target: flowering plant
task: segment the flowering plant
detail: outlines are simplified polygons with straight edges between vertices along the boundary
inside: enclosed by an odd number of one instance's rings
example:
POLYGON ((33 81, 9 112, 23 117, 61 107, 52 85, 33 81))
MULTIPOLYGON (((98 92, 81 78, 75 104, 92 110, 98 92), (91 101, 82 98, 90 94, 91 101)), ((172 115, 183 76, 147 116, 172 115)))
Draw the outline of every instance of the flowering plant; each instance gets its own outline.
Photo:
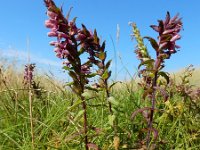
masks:
POLYGON ((158 32, 158 41, 153 38, 148 36, 142 38, 136 24, 132 24, 134 36, 138 44, 136 49, 135 52, 136 53, 138 58, 141 62, 138 67, 139 70, 140 68, 139 74, 142 78, 144 80, 140 84, 143 88, 144 89, 144 93, 143 97, 145 98, 148 96, 151 100, 151 107, 147 107, 137 110, 132 114, 132 118, 134 118, 137 113, 142 113, 148 124, 148 127, 144 130, 149 132, 148 133, 146 139, 147 147, 149 147, 150 139, 150 132, 154 132, 154 140, 156 140, 158 135, 157 129, 153 128, 153 115, 156 108, 155 109, 156 101, 156 96, 158 92, 162 94, 165 100, 166 101, 168 97, 168 94, 165 89, 162 88, 158 83, 160 77, 162 77, 167 80, 166 81, 168 85, 169 81, 169 77, 167 73, 161 70, 164 68, 164 63, 166 59, 170 59, 171 55, 177 52, 177 48, 181 48, 177 45, 176 46, 176 41, 180 39, 182 37, 178 34, 182 28, 182 23, 181 18, 179 18, 177 14, 175 17, 171 18, 169 13, 168 11, 165 20, 158 20, 158 25, 151 25, 150 27, 157 32, 158 32), (154 49, 156 53, 156 58, 154 59, 150 56, 146 46, 145 47, 143 39, 147 39, 149 40, 152 47, 154 49), (144 69, 141 69, 142 65, 144 69))
MULTIPOLYGON (((84 95, 85 89, 94 90, 98 90, 88 85, 89 79, 99 74, 101 80, 104 82, 96 84, 98 88, 104 88, 108 89, 108 79, 111 75, 111 71, 108 70, 111 61, 105 62, 106 56, 105 45, 105 41, 100 45, 100 40, 95 29, 94 32, 88 30, 85 25, 82 24, 82 28, 78 28, 76 24, 76 18, 70 21, 69 20, 69 12, 66 18, 63 14, 62 8, 58 8, 52 0, 44 0, 45 4, 47 8, 47 14, 49 19, 45 21, 46 28, 50 28, 50 32, 48 32, 48 37, 54 37, 58 40, 50 42, 50 45, 55 46, 54 50, 57 57, 64 60, 63 62, 64 66, 63 69, 67 70, 69 75, 73 81, 68 84, 71 88, 79 97, 82 101, 82 105, 84 112, 84 124, 85 142, 86 150, 92 144, 88 144, 87 131, 88 131, 87 118, 86 107, 86 103, 84 95), (88 56, 85 62, 82 58, 86 55, 88 56), (91 67, 96 67, 97 69, 96 71, 92 71, 91 67)), ((111 104, 109 103, 110 112, 111 110, 111 104)))

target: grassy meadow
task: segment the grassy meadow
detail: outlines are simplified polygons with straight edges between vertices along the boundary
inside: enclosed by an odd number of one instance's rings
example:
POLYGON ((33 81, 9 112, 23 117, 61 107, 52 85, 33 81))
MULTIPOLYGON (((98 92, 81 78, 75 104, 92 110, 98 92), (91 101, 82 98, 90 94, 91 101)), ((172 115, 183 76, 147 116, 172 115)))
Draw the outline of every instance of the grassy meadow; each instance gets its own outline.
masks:
MULTIPOLYGON (((32 142, 30 120, 29 93, 23 82, 23 70, 16 72, 17 68, 14 68, 12 63, 2 64, 1 62, 0 83, 0 149, 5 150, 12 150, 44 149, 53 150, 60 149, 79 150, 84 149, 82 124, 83 122, 83 111, 81 108, 81 100, 68 89, 63 86, 66 83, 58 83, 53 77, 35 74, 34 79, 36 83, 40 83, 37 89, 31 89, 33 131, 34 147, 32 147, 32 142)), ((118 83, 112 87, 111 95, 115 99, 113 103, 116 127, 115 131, 112 129, 113 119, 109 114, 104 92, 91 92, 86 100, 88 105, 88 120, 89 124, 88 139, 97 145, 103 150, 131 149, 146 149, 145 145, 141 146, 145 133, 142 129, 146 126, 142 115, 138 115, 132 120, 131 115, 135 110, 146 106, 148 102, 142 99, 143 90, 137 85, 136 81, 118 83)), ((158 131, 158 140, 152 145, 151 149, 159 149, 196 150, 200 149, 200 98, 192 99, 185 97, 176 91, 175 85, 171 85, 168 89, 171 93, 169 100, 164 103, 162 98, 157 100, 157 109, 154 120, 154 124, 158 131)), ((199 80, 199 71, 194 71, 190 82, 199 80)), ((179 73, 175 76, 178 78, 179 73)))
POLYGON ((37 64, 30 63, 30 58, 25 66, 17 67, 16 62, 5 61, 7 60, 0 57, 0 150, 200 150, 200 70, 191 65, 184 69, 175 73, 168 73, 164 71, 165 61, 169 61, 171 55, 175 54, 180 47, 175 43, 181 39, 180 31, 183 29, 183 23, 181 18, 178 14, 173 17, 167 12, 164 20, 158 20, 158 25, 149 25, 158 34, 156 39, 149 36, 141 36, 136 23, 129 23, 133 30, 131 35, 136 43, 135 50, 136 57, 139 61, 137 73, 139 77, 132 78, 128 81, 112 81, 110 77, 112 72, 110 68, 112 60, 107 60, 106 42, 102 41, 96 30, 92 31, 83 24, 76 26, 76 17, 70 21, 69 15, 72 8, 69 11, 67 15, 63 13, 62 7, 57 7, 53 0, 44 0, 44 4, 46 8, 46 13, 48 17, 44 24, 49 29, 47 35, 54 38, 49 44, 54 47, 54 51, 57 58, 63 61, 63 66, 61 70, 66 71, 66 77, 71 79, 68 83, 58 81, 58 77, 37 72, 37 64), (154 51, 155 55, 150 54, 146 42, 150 42, 151 47, 154 51))

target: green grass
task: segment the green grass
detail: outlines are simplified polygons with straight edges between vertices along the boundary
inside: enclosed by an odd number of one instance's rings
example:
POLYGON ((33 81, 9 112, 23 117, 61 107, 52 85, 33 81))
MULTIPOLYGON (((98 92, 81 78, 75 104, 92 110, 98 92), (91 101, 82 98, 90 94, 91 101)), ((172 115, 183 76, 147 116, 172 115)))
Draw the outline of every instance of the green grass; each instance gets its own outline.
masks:
MULTIPOLYGON (((39 97, 35 94, 33 94, 33 118, 34 140, 34 148, 39 150, 43 149, 54 150, 58 149, 62 150, 79 150, 84 149, 83 125, 83 113, 80 100, 75 95, 52 79, 44 77, 37 77, 37 81, 40 81, 43 88, 41 95, 39 97)), ((103 92, 97 93, 92 93, 92 98, 87 99, 87 104, 89 128, 88 138, 91 143, 95 143, 97 145, 103 150, 114 150, 113 138, 117 136, 120 140, 119 149, 136 149, 140 146, 138 144, 145 136, 146 132, 140 132, 142 128, 146 128, 146 124, 140 113, 131 121, 131 115, 136 109, 141 108, 147 105, 148 101, 142 99, 142 90, 134 83, 117 83, 110 94, 115 98, 115 102, 113 105, 113 109, 116 120, 115 121, 117 125, 117 132, 114 132, 111 125, 113 121, 109 120, 109 113, 106 100, 104 96, 103 92)), ((156 111, 153 125, 158 130, 159 134, 156 144, 157 145, 156 149, 165 150, 175 149, 178 150, 196 150, 200 149, 200 99, 196 99, 193 103, 190 99, 183 100, 183 97, 175 93, 167 102, 163 102, 162 98, 157 99, 157 107, 160 111, 156 111)), ((32 149, 29 113, 29 106, 28 91, 23 89, 22 81, 23 79, 22 73, 16 74, 11 66, 10 68, 3 71, 0 80, 0 86, 1 90, 0 95, 0 149, 5 150, 27 150, 32 149), (2 81, 6 75, 6 85, 2 81)))

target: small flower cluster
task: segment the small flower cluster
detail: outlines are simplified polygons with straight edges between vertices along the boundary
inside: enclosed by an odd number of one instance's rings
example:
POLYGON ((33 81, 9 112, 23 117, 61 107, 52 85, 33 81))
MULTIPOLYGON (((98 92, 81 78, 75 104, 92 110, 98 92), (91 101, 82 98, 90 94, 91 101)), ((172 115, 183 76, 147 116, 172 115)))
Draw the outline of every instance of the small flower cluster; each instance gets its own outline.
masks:
POLYGON ((141 68, 140 70, 141 65, 138 66, 138 69, 140 69, 138 74, 140 76, 142 76, 143 80, 143 82, 138 83, 144 88, 149 87, 151 86, 152 76, 150 74, 152 73, 148 71, 151 70, 152 70, 153 66, 153 62, 154 62, 149 54, 149 53, 146 46, 145 46, 143 38, 140 33, 140 32, 135 23, 130 24, 132 25, 133 29, 133 34, 137 42, 137 44, 135 52, 137 56, 137 58, 142 62, 140 63, 146 67, 142 69, 141 68), (146 63, 147 62, 149 63, 146 63))
POLYGON ((159 74, 165 78, 168 78, 166 73, 162 72, 160 72, 164 66, 164 63, 165 59, 169 59, 171 55, 171 54, 176 53, 176 48, 180 48, 177 44, 176 46, 176 41, 180 39, 181 37, 179 34, 180 30, 182 29, 182 25, 181 18, 178 18, 178 15, 170 19, 170 15, 168 11, 165 20, 158 20, 159 24, 158 26, 154 25, 149 26, 155 30, 155 31, 159 33, 158 37, 158 41, 157 41, 151 37, 146 36, 145 38, 149 40, 151 44, 151 45, 156 52, 156 59, 152 59, 148 52, 147 48, 144 44, 143 39, 140 34, 140 33, 135 24, 132 24, 134 36, 135 37, 138 44, 137 43, 137 48, 135 52, 136 53, 138 58, 141 62, 138 68, 139 70, 142 65, 145 68, 141 70, 140 69, 139 74, 143 76, 144 81, 146 82, 145 86, 148 85, 150 86, 148 87, 152 87, 154 77, 157 81, 157 75, 159 74))
POLYGON ((141 37, 140 32, 137 27, 135 23, 130 24, 132 25, 133 29, 133 33, 136 40, 138 44, 136 48, 135 52, 137 55, 138 59, 142 61, 143 62, 146 60, 151 59, 151 58, 147 50, 147 48, 144 44, 143 38, 141 37))
POLYGON ((159 24, 158 26, 154 25, 149 26, 155 30, 155 31, 159 33, 158 40, 159 40, 158 43, 159 47, 158 47, 157 51, 162 52, 160 55, 160 57, 166 56, 164 57, 168 58, 172 55, 170 54, 176 53, 176 48, 180 48, 180 46, 176 45, 176 41, 180 39, 182 37, 179 34, 179 33, 182 28, 182 23, 181 18, 178 18, 178 13, 175 17, 171 18, 170 19, 170 14, 168 11, 165 20, 158 20, 159 24))
POLYGON ((197 99, 196 100, 200 98, 200 88, 195 88, 195 86, 190 84, 190 79, 188 78, 192 77, 193 73, 195 70, 195 68, 193 68, 193 65, 189 65, 185 70, 180 77, 181 78, 181 82, 177 85, 175 85, 176 89, 177 94, 178 93, 186 99, 187 98, 191 98, 189 99, 193 100, 197 99))
POLYGON ((26 66, 25 64, 24 77, 24 81, 23 81, 25 85, 30 84, 31 85, 33 81, 33 74, 35 66, 35 64, 27 64, 26 66))

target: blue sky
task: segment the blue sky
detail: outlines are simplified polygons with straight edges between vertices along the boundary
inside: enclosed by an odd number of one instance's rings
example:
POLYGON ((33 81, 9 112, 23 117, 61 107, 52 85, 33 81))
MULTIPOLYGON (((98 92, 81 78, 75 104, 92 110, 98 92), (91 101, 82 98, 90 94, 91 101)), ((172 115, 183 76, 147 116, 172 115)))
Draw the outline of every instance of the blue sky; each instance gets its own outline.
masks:
MULTIPOLYGON (((130 36, 132 28, 128 24, 128 22, 135 22, 140 30, 143 37, 144 36, 151 36, 155 38, 158 36, 148 25, 157 24, 157 19, 164 19, 167 11, 169 11, 172 17, 178 12, 183 19, 184 30, 181 31, 182 39, 178 43, 181 47, 179 52, 172 56, 171 60, 167 60, 165 70, 170 71, 178 70, 185 67, 190 64, 192 64, 196 67, 200 66, 199 57, 200 59, 200 16, 199 18, 200 10, 200 0, 194 0, 190 1, 186 0, 179 1, 167 0, 128 0, 124 1, 118 0, 55 0, 55 3, 59 6, 63 5, 64 14, 66 13, 72 5, 73 7, 71 14, 71 18, 78 17, 77 22, 78 27, 83 22, 87 27, 87 28, 92 30, 96 28, 99 36, 101 36, 102 40, 106 40, 106 50, 107 48, 109 58, 113 58, 113 63, 112 65, 113 75, 117 70, 119 79, 124 79, 128 77, 126 69, 132 74, 135 74, 138 63, 139 63, 134 52, 135 41, 132 41, 130 36), (119 24, 120 30, 120 36, 118 44, 116 40, 117 24, 119 24), (116 58, 112 41, 112 38, 114 43, 117 56, 116 58)), ((46 9, 42 0, 21 0, 19 1, 11 0, 0 1, 1 6, 0 11, 0 53, 5 57, 12 58, 17 54, 19 59, 23 62, 27 60, 27 38, 29 38, 30 44, 30 52, 31 60, 36 63, 39 69, 44 70, 50 69, 58 74, 62 71, 61 66, 61 61, 56 58, 52 47, 48 44, 52 39, 47 36, 48 29, 45 29, 44 22, 47 18, 45 13, 46 9)), ((152 55, 154 52, 151 48, 150 44, 146 40, 146 43, 152 55)))

